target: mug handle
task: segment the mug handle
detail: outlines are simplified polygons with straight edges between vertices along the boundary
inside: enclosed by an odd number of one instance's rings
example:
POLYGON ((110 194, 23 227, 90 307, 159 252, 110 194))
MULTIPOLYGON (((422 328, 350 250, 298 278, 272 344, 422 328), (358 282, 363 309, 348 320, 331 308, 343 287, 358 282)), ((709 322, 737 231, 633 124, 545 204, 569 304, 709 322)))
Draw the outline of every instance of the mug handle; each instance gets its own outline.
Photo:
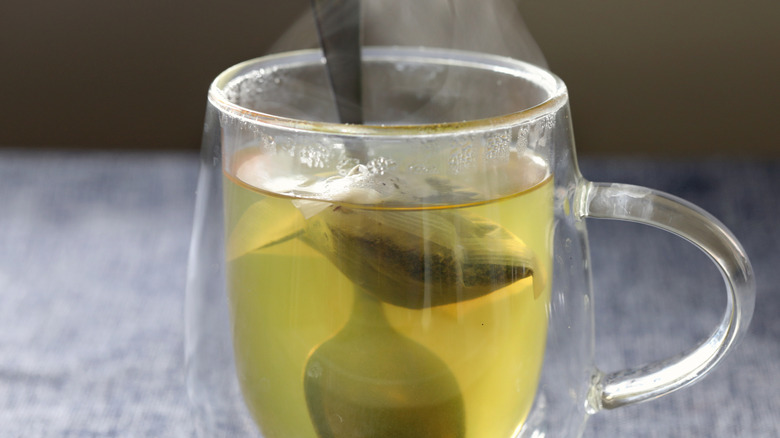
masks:
POLYGON ((593 412, 603 409, 612 409, 653 399, 694 383, 706 374, 718 363, 745 332, 753 313, 755 298, 755 285, 752 267, 741 245, 725 226, 711 215, 695 205, 674 196, 648 188, 623 184, 585 182, 581 186, 578 209, 580 218, 616 219, 650 225, 675 234, 691 242, 707 254, 718 267, 724 278, 728 300, 723 318, 711 336, 698 346, 677 356, 637 368, 605 374, 597 372, 588 400, 589 407, 593 412))

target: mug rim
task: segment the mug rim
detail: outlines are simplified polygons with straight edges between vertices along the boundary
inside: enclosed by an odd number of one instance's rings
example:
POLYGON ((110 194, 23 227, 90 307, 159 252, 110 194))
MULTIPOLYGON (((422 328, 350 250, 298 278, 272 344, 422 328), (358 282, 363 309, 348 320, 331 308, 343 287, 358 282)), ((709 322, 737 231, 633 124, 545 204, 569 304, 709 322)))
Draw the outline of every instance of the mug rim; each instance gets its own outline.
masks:
POLYGON ((211 83, 208 94, 209 101, 222 112, 227 113, 251 123, 257 123, 283 129, 322 134, 333 134, 342 136, 379 137, 450 135, 457 133, 493 130, 525 123, 555 112, 568 101, 568 93, 565 84, 558 76, 548 70, 527 62, 503 56, 470 51, 437 48, 392 46, 388 47, 371 46, 362 48, 363 59, 417 58, 423 60, 439 59, 453 65, 484 67, 490 66, 490 70, 526 78, 531 82, 541 86, 548 95, 546 99, 533 106, 517 111, 496 116, 463 121, 423 124, 375 125, 314 121, 280 116, 247 108, 231 102, 223 90, 231 81, 256 66, 265 64, 269 67, 307 62, 320 58, 318 62, 325 62, 321 49, 308 49, 267 55, 239 63, 223 71, 211 83))

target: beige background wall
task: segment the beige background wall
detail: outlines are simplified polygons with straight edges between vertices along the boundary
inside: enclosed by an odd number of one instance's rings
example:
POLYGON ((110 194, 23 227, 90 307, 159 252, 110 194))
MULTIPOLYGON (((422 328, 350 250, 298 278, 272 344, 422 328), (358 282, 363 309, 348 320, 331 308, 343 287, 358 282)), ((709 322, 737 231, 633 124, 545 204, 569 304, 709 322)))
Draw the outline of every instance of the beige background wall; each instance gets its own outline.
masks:
MULTIPOLYGON (((0 145, 11 146, 158 148, 198 148, 207 86, 216 73, 233 63, 263 54, 276 37, 308 6, 308 0, 3 0, 0 5, 0 145)), ((566 81, 572 94, 573 117, 579 152, 594 154, 606 153, 693 156, 734 153, 759 157, 780 157, 780 140, 775 132, 780 110, 780 4, 777 0, 647 1, 611 0, 523 0, 518 4, 552 69, 566 81)))

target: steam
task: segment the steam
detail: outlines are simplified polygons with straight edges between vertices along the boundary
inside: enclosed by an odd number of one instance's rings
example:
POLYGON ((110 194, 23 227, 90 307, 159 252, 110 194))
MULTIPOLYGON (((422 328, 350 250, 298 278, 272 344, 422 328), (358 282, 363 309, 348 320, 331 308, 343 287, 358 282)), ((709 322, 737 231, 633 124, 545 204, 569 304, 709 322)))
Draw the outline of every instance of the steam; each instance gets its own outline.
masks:
MULTIPOLYGON (((440 63, 422 63, 410 57, 389 66, 378 61, 364 62, 361 77, 361 108, 363 123, 371 125, 414 125, 456 122, 492 117, 522 110, 537 104, 544 98, 538 87, 521 85, 522 80, 506 75, 440 63)), ((415 52, 418 48, 447 49, 499 55, 546 67, 545 59, 529 32, 513 0, 360 0, 361 24, 360 38, 364 53, 386 53, 369 47, 404 47, 415 52)), ((324 65, 314 54, 305 65, 274 66, 247 73, 234 79, 224 92, 229 100, 246 108, 278 116, 314 121, 331 122, 343 121, 324 65)), ((298 19, 271 48, 271 53, 320 48, 320 42, 312 10, 307 8, 298 19)), ((347 20, 340 18, 338 9, 333 9, 328 29, 337 33, 347 20)), ((322 0, 331 2, 334 8, 350 3, 331 0, 322 0)))
MULTIPOLYGON (((362 0, 362 46, 402 46, 443 48, 472 51, 500 55, 522 60, 546 68, 546 61, 527 28, 513 0, 362 0)), ((310 10, 306 10, 270 49, 271 53, 318 47, 318 39, 313 18, 310 10)))

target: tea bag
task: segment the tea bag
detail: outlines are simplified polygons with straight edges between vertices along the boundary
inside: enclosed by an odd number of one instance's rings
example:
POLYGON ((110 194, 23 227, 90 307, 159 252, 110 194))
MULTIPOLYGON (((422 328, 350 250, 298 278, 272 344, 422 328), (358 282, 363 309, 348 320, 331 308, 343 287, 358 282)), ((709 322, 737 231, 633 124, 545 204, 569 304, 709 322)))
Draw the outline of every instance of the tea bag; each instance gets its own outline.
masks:
MULTIPOLYGON (((345 178, 331 180, 331 187, 326 188, 331 198, 348 204, 335 204, 316 201, 295 201, 307 219, 304 231, 299 237, 325 256, 357 286, 384 302, 407 308, 421 308, 443 305, 476 298, 502 288, 524 278, 534 275, 537 264, 533 253, 522 240, 498 224, 480 216, 455 209, 406 210, 400 209, 373 209, 349 207, 350 203, 388 206, 423 200, 431 203, 433 197, 458 203, 474 199, 475 194, 448 187, 438 180, 402 181, 387 175, 371 175, 360 170, 354 171, 345 178)), ((542 284, 538 276, 533 278, 535 298, 542 292, 542 284)))
MULTIPOLYGON (((482 296, 533 275, 536 264, 533 254, 521 240, 497 224, 475 215, 451 210, 399 211, 353 209, 341 206, 331 206, 309 220, 302 239, 325 256, 359 287, 384 302, 403 307, 416 309, 449 304, 482 296)), ((534 296, 541 294, 541 282, 534 277, 534 296)))

